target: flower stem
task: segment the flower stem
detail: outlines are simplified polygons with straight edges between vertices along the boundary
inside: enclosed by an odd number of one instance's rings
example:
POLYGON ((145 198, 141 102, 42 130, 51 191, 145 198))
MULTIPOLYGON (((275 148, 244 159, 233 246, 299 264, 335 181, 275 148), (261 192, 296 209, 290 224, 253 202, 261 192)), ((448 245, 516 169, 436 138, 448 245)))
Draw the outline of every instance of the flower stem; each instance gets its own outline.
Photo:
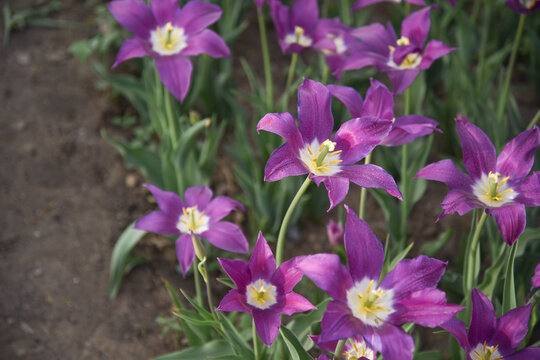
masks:
MULTIPOLYGON (((365 220, 365 208, 367 193, 367 188, 363 187, 361 189, 360 199, 359 216, 360 219, 365 220)), ((365 157, 364 164, 370 164, 371 162, 372 152, 371 152, 365 157)))
POLYGON ((167 132, 169 133, 170 137, 171 145, 173 149, 177 147, 177 140, 176 136, 177 134, 174 116, 173 113, 171 101, 171 95, 168 90, 164 87, 164 98, 166 115, 168 123, 169 128, 167 132))
POLYGON ((329 68, 327 63, 325 59, 323 57, 323 66, 322 79, 321 81, 323 85, 326 85, 328 81, 329 73, 329 68))
POLYGON ((351 24, 351 11, 349 3, 349 0, 342 0, 339 2, 341 7, 340 9, 341 11, 341 18, 344 24, 348 26, 352 25, 351 24))
POLYGON ((265 77, 266 95, 266 99, 267 111, 271 111, 273 107, 273 84, 270 64, 270 60, 268 42, 265 24, 264 21, 264 17, 261 11, 258 10, 258 19, 262 51, 264 68, 265 77))
POLYGON ((302 185, 293 199, 289 207, 286 212, 280 228, 276 248, 276 263, 278 267, 282 261, 283 253, 284 241, 290 219, 294 211, 302 196, 310 185, 311 180, 308 176, 302 185))
POLYGON ((283 104, 283 111, 287 111, 288 105, 289 89, 292 83, 293 78, 295 73, 297 61, 298 61, 298 53, 293 53, 291 57, 291 62, 289 68, 286 84, 285 89, 283 104))
POLYGON ((201 275, 199 274, 196 262, 194 262, 192 266, 193 273, 194 277, 196 296, 197 302, 200 306, 203 306, 204 302, 203 297, 201 283, 201 275))
POLYGON ((253 347, 255 360, 259 360, 260 359, 259 352, 259 345, 258 336, 256 330, 255 321, 253 318, 252 325, 252 333, 253 347))
POLYGON ((518 246, 519 239, 511 246, 510 254, 507 260, 506 270, 506 274, 504 284, 503 296, 502 311, 503 314, 517 307, 516 300, 515 288, 514 273, 514 266, 516 254, 518 246))
MULTIPOLYGON (((401 235, 400 244, 402 249, 404 248, 407 240, 407 231, 408 209, 408 196, 409 198, 408 189, 408 154, 408 145, 403 143, 402 147, 401 168, 400 174, 401 176, 401 182, 400 186, 403 200, 401 202, 400 235, 401 235)), ((410 110, 410 89, 406 89, 404 93, 404 98, 403 115, 405 116, 409 114, 410 110)))
POLYGON ((206 259, 200 263, 204 264, 203 265, 204 271, 206 275, 205 284, 206 282, 207 297, 208 305, 211 312, 213 316, 216 321, 218 320, 217 314, 216 314, 214 305, 213 304, 212 294, 210 278, 209 280, 208 275, 208 271, 206 263, 206 259))
POLYGON ((534 117, 528 125, 526 130, 529 130, 533 128, 540 119, 540 110, 538 110, 534 117))
POLYGON ((341 357, 345 343, 346 343, 347 339, 341 339, 339 340, 334 353, 334 360, 338 360, 342 358, 341 357))

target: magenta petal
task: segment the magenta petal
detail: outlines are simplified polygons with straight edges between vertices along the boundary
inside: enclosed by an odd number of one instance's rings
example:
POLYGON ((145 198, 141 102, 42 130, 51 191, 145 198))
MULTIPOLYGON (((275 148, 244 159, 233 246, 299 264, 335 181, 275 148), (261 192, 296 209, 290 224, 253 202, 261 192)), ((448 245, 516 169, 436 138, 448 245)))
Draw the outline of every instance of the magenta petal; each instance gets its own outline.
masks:
POLYGON ((253 309, 252 313, 257 333, 261 340, 268 346, 270 346, 278 334, 281 323, 281 319, 279 314, 266 310, 253 309))
MULTIPOLYGON (((371 52, 373 56, 378 54, 383 64, 387 63, 389 52, 389 45, 395 46, 397 39, 391 24, 389 22, 386 28, 381 24, 375 23, 369 25, 353 29, 351 32, 352 35, 360 39, 363 45, 365 45, 363 49, 367 52, 371 52)), ((368 54, 357 53, 357 57, 359 61, 363 57, 368 54)))
POLYGON ((349 180, 362 187, 371 188, 381 188, 388 192, 391 195, 401 200, 402 196, 393 177, 380 167, 372 164, 362 164, 358 165, 355 165, 344 167, 343 171, 338 175, 340 176, 347 177, 349 180))
POLYGON ((518 195, 515 199, 515 201, 523 204, 526 206, 533 207, 540 206, 540 170, 532 174, 521 181, 521 182, 517 188, 518 195))
MULTIPOLYGON (((379 66, 380 64, 384 64, 388 61, 388 57, 369 51, 360 50, 353 53, 352 55, 345 59, 341 69, 342 71, 349 70, 354 70, 363 68, 369 66, 379 66)), ((379 23, 374 25, 380 25, 379 23)))
POLYGON ((177 220, 169 215, 163 212, 159 211, 154 211, 144 216, 136 222, 134 227, 135 229, 144 230, 150 232, 167 235, 171 235, 178 234, 179 230, 177 229, 176 224, 177 220))
POLYGON ((260 231, 256 245, 253 250, 252 255, 249 261, 248 265, 252 275, 253 280, 261 279, 270 280, 272 276, 276 270, 276 264, 274 256, 266 240, 260 231))
POLYGON ((279 147, 271 154, 265 167, 265 181, 271 182, 280 180, 285 177, 292 176, 303 175, 308 173, 308 171, 303 164, 298 158, 296 151, 287 142, 279 147))
POLYGON ((422 60, 419 66, 420 70, 424 70, 430 67, 435 60, 455 50, 455 49, 448 46, 438 40, 430 40, 422 53, 422 60))
POLYGON ((434 131, 440 131, 437 127, 438 123, 434 120, 418 115, 407 115, 409 116, 400 117, 396 119, 393 127, 387 137, 380 143, 387 146, 397 146, 412 142, 414 140, 419 137, 425 136, 430 134, 434 131))
POLYGON ((150 31, 157 29, 157 24, 150 7, 140 0, 120 0, 111 2, 107 5, 112 14, 119 23, 127 29, 139 37, 148 40, 150 35, 150 31))
POLYGON ((470 122, 464 117, 458 116, 456 119, 456 123, 457 131, 461 141, 462 145, 464 166, 467 170, 473 179, 478 179, 484 173, 486 174, 490 171, 494 170, 496 166, 496 153, 494 145, 485 133, 478 127, 470 122))
POLYGON ((412 360, 415 347, 413 338, 409 335, 400 327, 389 324, 385 324, 380 328, 365 337, 366 340, 374 349, 379 351, 383 356, 385 360, 412 360))
MULTIPOLYGON (((345 303, 337 301, 332 301, 327 306, 321 322, 321 330, 320 341, 325 342, 357 336, 362 334, 365 327, 363 324, 352 315, 351 311, 345 303)), ((337 283, 336 279, 333 280, 337 283)))
POLYGON ((215 246, 225 250, 240 253, 249 253, 249 245, 241 229, 235 224, 223 221, 210 224, 210 229, 200 234, 203 237, 215 246))
POLYGON ((530 171, 534 162, 534 155, 536 150, 540 144, 540 131, 538 127, 533 127, 535 128, 523 132, 506 144, 504 148, 497 159, 497 172, 504 176, 525 177, 530 171))
POLYGON ((469 343, 474 348, 476 345, 492 338, 496 328, 496 320, 497 322, 495 311, 491 302, 488 297, 476 289, 473 289, 471 294, 472 304, 472 308, 470 325, 468 337, 469 343))
POLYGON ((508 245, 512 245, 524 231, 526 223, 526 213, 525 206, 521 204, 514 204, 516 205, 501 206, 503 207, 489 209, 489 214, 494 216, 502 238, 508 245))
POLYGON ((151 0, 150 5, 153 13, 159 25, 163 25, 174 20, 175 13, 179 10, 178 5, 178 0, 151 0))
POLYGON ((211 189, 207 186, 202 185, 200 186, 196 186, 190 187, 186 190, 184 195, 186 207, 196 206, 200 211, 205 210, 211 199, 213 194, 211 189))
POLYGON ((321 143, 330 138, 334 122, 331 110, 331 98, 328 89, 321 83, 309 79, 305 79, 298 89, 298 115, 300 131, 305 143, 311 143, 315 138, 321 143))
POLYGON ((451 189, 469 190, 472 184, 472 181, 468 175, 460 171, 455 165, 452 160, 446 159, 428 165, 419 171, 415 176, 415 178, 421 178, 443 182, 451 189))
POLYGON ((460 320, 454 318, 440 325, 443 329, 449 332, 459 343, 462 348, 466 350, 470 348, 468 341, 467 333, 465 323, 460 320))
POLYGON ((344 200, 348 192, 349 188, 349 181, 347 178, 331 177, 326 177, 324 180, 325 187, 327 188, 329 200, 330 202, 330 206, 327 211, 333 210, 333 208, 344 200))
POLYGON ((355 11, 364 7, 366 7, 375 4, 390 1, 388 0, 356 0, 352 7, 352 11, 355 11))
POLYGON ((507 360, 523 360, 540 359, 540 348, 525 348, 513 354, 505 356, 504 359, 507 360))
POLYGON ((174 97, 180 101, 184 99, 189 89, 192 70, 192 65, 189 59, 181 55, 172 55, 170 56, 159 56, 155 58, 156 65, 160 78, 164 85, 171 93, 174 97))
POLYGON ((175 243, 177 258, 179 262, 184 277, 191 266, 195 258, 195 253, 192 241, 191 235, 187 234, 184 234, 177 239, 175 243))
POLYGON ((219 6, 202 1, 188 1, 185 6, 177 14, 175 20, 175 25, 184 28, 185 32, 188 36, 197 33, 201 31, 215 22, 221 17, 222 11, 219 6))
POLYGON ((121 63, 129 59, 142 57, 149 54, 147 41, 135 36, 124 41, 117 55, 115 62, 112 67, 113 68, 117 66, 121 63))
POLYGON ((328 90, 330 91, 331 95, 339 99, 345 106, 348 110, 350 114, 353 118, 359 117, 361 113, 363 102, 361 95, 357 91, 351 87, 344 86, 338 85, 327 85, 328 90))
POLYGON ((218 258, 219 263, 230 278, 236 286, 240 293, 244 294, 247 286, 252 280, 248 265, 244 262, 239 260, 232 260, 228 259, 218 258))
POLYGON ((357 216, 351 209, 346 206, 347 214, 347 220, 345 230, 345 246, 350 272, 354 282, 359 282, 365 278, 374 279, 378 281, 384 261, 384 250, 380 241, 371 230, 368 224, 357 216))
POLYGON ((155 186, 150 184, 145 184, 145 186, 152 194, 155 198, 161 211, 176 216, 180 215, 184 206, 182 201, 180 197, 176 193, 162 190, 155 186))
POLYGON ((412 292, 418 291, 427 288, 432 288, 437 285, 444 272, 447 264, 439 260, 421 255, 413 259, 406 259, 399 262, 393 270, 388 273, 381 283, 381 287, 385 289, 393 289, 395 293, 394 298, 396 301, 403 297, 407 296, 412 292))
POLYGON ((245 295, 243 295, 236 289, 231 289, 221 301, 219 305, 216 309, 218 311, 233 311, 246 312, 250 312, 250 308, 245 301, 245 295))
POLYGON ((393 95, 385 85, 378 81, 371 79, 371 84, 366 94, 365 101, 362 108, 361 116, 370 116, 381 119, 392 121, 394 118, 394 102, 393 95))
POLYGON ((189 56, 195 56, 203 53, 215 58, 226 57, 230 57, 230 51, 224 40, 217 34, 213 31, 207 29, 189 38, 188 39, 186 48, 182 50, 182 55, 189 56))
POLYGON ((277 283, 282 284, 284 293, 290 293, 296 285, 302 278, 303 274, 299 270, 297 267, 298 262, 301 261, 305 257, 301 256, 299 257, 295 257, 289 260, 282 263, 275 272, 272 277, 271 283, 277 283))
POLYGON ((540 286, 540 263, 536 266, 534 274, 531 280, 531 286, 530 291, 531 291, 535 288, 540 286))
POLYGON ((409 38, 411 44, 421 47, 423 46, 426 40, 430 27, 430 13, 431 7, 426 7, 422 9, 412 13, 403 20, 402 25, 402 30, 401 32, 402 36, 409 38))
POLYGON ((280 312, 289 316, 293 314, 293 313, 309 311, 317 308, 311 304, 307 299, 300 295, 291 291, 290 293, 286 294, 285 299, 285 305, 280 312))
POLYGON ((236 210, 244 210, 244 206, 239 202, 228 197, 224 196, 218 196, 209 202, 206 208, 206 214, 210 219, 211 222, 216 222, 227 216, 231 211, 236 210))
POLYGON ((413 69, 409 70, 392 70, 387 72, 387 74, 391 80, 393 86, 393 90, 394 94, 402 94, 414 81, 420 71, 419 69, 413 69))
POLYGON ((271 113, 267 114, 261 119, 257 125, 257 133, 261 130, 268 131, 283 137, 290 146, 294 149, 298 149, 304 146, 301 135, 296 125, 294 117, 290 113, 284 112, 282 113, 271 113))
POLYGON ((306 30, 308 33, 315 29, 318 19, 318 5, 317 0, 296 0, 291 8, 291 24, 295 26, 299 26, 306 30))
POLYGON ((498 319, 496 329, 491 342, 499 345, 499 350, 501 354, 508 354, 515 350, 527 335, 529 318, 531 313, 531 305, 529 305, 516 308, 508 312, 498 319))
POLYGON ((440 206, 444 211, 442 215, 436 220, 438 221, 447 215, 457 212, 461 216, 467 213, 471 210, 477 208, 482 207, 470 193, 462 190, 450 190, 443 200, 440 206))

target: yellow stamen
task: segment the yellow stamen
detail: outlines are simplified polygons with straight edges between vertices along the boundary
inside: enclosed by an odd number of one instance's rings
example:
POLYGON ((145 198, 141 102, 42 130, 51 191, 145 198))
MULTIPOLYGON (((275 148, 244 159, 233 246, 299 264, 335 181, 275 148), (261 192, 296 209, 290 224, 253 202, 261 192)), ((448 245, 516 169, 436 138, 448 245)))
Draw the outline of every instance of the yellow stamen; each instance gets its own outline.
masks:
MULTIPOLYGON (((313 156, 313 153, 310 148, 308 144, 307 147, 307 149, 310 155, 313 156)), ((314 160, 316 160, 315 158, 314 160)))
POLYGON ((342 150, 337 150, 339 151, 334 151, 328 154, 328 157, 330 157, 338 154, 342 152, 342 150))
POLYGON ((334 160, 329 162, 330 165, 339 163, 343 161, 344 160, 334 160))

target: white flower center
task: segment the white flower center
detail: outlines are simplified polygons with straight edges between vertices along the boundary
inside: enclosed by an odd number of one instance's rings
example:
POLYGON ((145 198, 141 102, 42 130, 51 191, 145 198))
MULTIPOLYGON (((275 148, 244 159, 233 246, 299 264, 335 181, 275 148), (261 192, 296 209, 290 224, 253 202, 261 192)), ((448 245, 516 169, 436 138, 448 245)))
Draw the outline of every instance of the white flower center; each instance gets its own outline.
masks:
POLYGON ((158 26, 155 30, 151 31, 150 40, 153 50, 160 55, 172 55, 180 53, 187 45, 187 37, 184 32, 183 28, 173 26, 170 21, 163 27, 158 26))
MULTIPOLYGON (((415 52, 408 54, 406 58, 399 64, 394 63, 393 55, 395 50, 395 46, 389 46, 389 59, 387 65, 393 68, 402 70, 405 69, 413 69, 420 65, 421 61, 422 61, 422 57, 419 53, 415 52)), ((403 36, 397 40, 397 46, 407 46, 411 44, 409 38, 403 36)))
POLYGON ((185 233, 201 234, 209 229, 209 217, 205 215, 205 211, 200 212, 197 210, 197 206, 186 208, 182 208, 182 215, 180 216, 176 227, 180 232, 185 233))
POLYGON ((262 279, 259 279, 247 285, 246 290, 246 297, 247 303, 259 309, 266 309, 277 303, 276 296, 277 291, 275 286, 274 286, 262 279))
POLYGON ((378 327, 394 312, 393 305, 393 290, 385 290, 377 288, 373 288, 374 281, 364 277, 361 282, 356 282, 353 287, 347 291, 347 303, 354 316, 366 324, 372 326, 378 327))
POLYGON ((469 354, 471 360, 499 360, 503 359, 503 358, 497 349, 499 345, 495 346, 486 346, 485 342, 482 344, 478 344, 469 354))
POLYGON ((510 177, 509 176, 502 179, 500 179, 500 174, 498 173, 489 172, 489 174, 482 174, 481 178, 473 185, 473 192, 481 202, 490 207, 500 207, 512 201, 518 194, 508 185, 507 181, 510 177))
POLYGON ((293 44, 297 44, 303 47, 310 47, 313 41, 310 37, 305 35, 305 31, 302 27, 298 26, 295 26, 295 30, 294 33, 288 34, 286 35, 284 40, 286 44, 290 45, 293 44))
POLYGON ((334 50, 328 49, 323 49, 322 52, 327 55, 338 54, 342 54, 346 52, 347 51, 347 47, 345 43, 344 36, 345 35, 341 35, 337 36, 333 34, 328 34, 327 36, 332 39, 333 39, 335 49, 334 50))
POLYGON ((338 164, 342 162, 339 155, 343 150, 334 151, 336 143, 327 140, 320 144, 316 139, 310 144, 300 150, 300 159, 304 164, 305 167, 313 174, 317 176, 331 176, 341 171, 341 168, 338 164))
POLYGON ((369 348, 363 339, 358 341, 350 337, 344 347, 344 351, 342 354, 342 359, 349 360, 357 360, 363 357, 369 360, 375 360, 375 355, 372 349, 369 348))

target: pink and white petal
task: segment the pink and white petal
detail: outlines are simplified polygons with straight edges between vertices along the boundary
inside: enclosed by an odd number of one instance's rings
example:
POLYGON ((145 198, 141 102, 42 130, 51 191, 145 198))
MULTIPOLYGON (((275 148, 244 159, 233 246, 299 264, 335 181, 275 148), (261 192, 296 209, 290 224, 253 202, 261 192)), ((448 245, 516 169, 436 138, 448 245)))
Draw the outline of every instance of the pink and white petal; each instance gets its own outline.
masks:
POLYGON ((464 322, 460 320, 454 318, 440 325, 443 329, 449 332, 458 342, 463 349, 469 349, 470 347, 468 340, 466 327, 464 322))
POLYGON ((221 301, 219 305, 216 309, 218 311, 232 311, 247 312, 251 312, 250 307, 246 304, 245 295, 241 294, 237 289, 231 289, 225 296, 221 301))
POLYGON ((210 222, 215 222, 219 221, 228 215, 231 211, 235 210, 239 210, 244 211, 245 209, 243 205, 239 202, 226 196, 218 196, 209 202, 206 208, 206 215, 210 218, 210 222))
POLYGON ((428 257, 423 254, 413 259, 405 259, 399 262, 392 271, 390 271, 382 281, 380 286, 385 289, 394 289, 394 302, 411 295, 410 292, 415 292, 423 289, 436 287, 446 268, 446 263, 436 259, 428 257))
POLYGON ((186 190, 184 195, 185 199, 185 203, 186 207, 196 206, 200 211, 205 210, 211 199, 213 194, 211 189, 207 186, 202 185, 200 186, 196 186, 190 187, 186 190))
POLYGON ((419 66, 420 70, 425 70, 429 68, 435 60, 457 49, 448 46, 438 40, 432 40, 428 42, 426 47, 422 53, 422 60, 419 66))
POLYGON ((502 238, 508 245, 512 245, 524 231, 526 223, 526 212, 524 204, 516 204, 514 205, 503 206, 499 208, 493 208, 488 210, 488 214, 494 216, 495 219, 502 238))
POLYGON ((363 102, 361 95, 357 91, 351 87, 339 85, 327 85, 328 90, 330 91, 331 95, 335 97, 342 102, 350 113, 351 117, 355 118, 360 116, 362 110, 363 102))
POLYGON ((540 206, 540 170, 532 174, 521 181, 519 185, 516 190, 518 195, 515 199, 515 201, 529 207, 533 207, 540 206))
POLYGON ((303 164, 298 158, 296 151, 287 142, 279 147, 271 154, 265 167, 265 175, 264 180, 268 182, 278 181, 285 177, 303 175, 308 173, 308 171, 303 164))
POLYGON ((290 146, 294 149, 298 149, 304 147, 301 135, 296 125, 294 117, 290 113, 284 112, 282 113, 271 113, 267 114, 261 119, 257 125, 257 133, 261 130, 268 131, 283 137, 290 146))
POLYGON ((308 311, 316 309, 316 307, 310 303, 307 299, 300 295, 291 291, 290 293, 286 294, 285 299, 285 304, 281 311, 281 313, 285 314, 289 316, 293 314, 293 313, 302 312, 308 311))
POLYGON ((147 41, 135 36, 124 41, 124 42, 119 50, 115 61, 112 67, 113 69, 121 63, 129 59, 134 58, 139 58, 150 54, 148 49, 149 45, 147 41))
POLYGON ((383 356, 385 360, 412 360, 415 347, 412 337, 409 335, 400 327, 389 324, 385 324, 376 330, 365 336, 366 342, 371 345, 372 348, 380 352, 383 356))
POLYGON ((279 314, 267 310, 253 309, 252 314, 254 320, 257 333, 260 339, 268 346, 270 346, 276 337, 279 331, 279 327, 281 326, 281 319, 279 314))
POLYGON ((489 138, 480 128, 473 124, 465 117, 459 115, 456 119, 456 128, 462 144, 463 158, 464 165, 467 170, 473 179, 477 179, 481 177, 482 174, 488 174, 489 171, 493 171, 496 167, 496 151, 494 146, 489 138))
POLYGON ((402 196, 392 176, 379 166, 371 164, 361 164, 359 165, 345 166, 339 175, 347 178, 351 181, 359 186, 369 188, 379 188, 383 189, 391 195, 401 200, 402 196))
POLYGON ((529 319, 531 314, 531 304, 516 308, 509 311, 497 320, 497 327, 494 334, 493 333, 492 343, 498 344, 500 353, 505 354, 511 353, 512 351, 516 349, 526 336, 529 329, 528 328, 529 319))
POLYGON ((473 289, 471 295, 472 305, 471 318, 468 336, 469 344, 473 347, 491 339, 496 329, 496 324, 497 320, 494 308, 489 298, 477 289, 473 289))
POLYGON ((251 274, 248 266, 245 262, 238 260, 225 259, 223 258, 218 258, 219 263, 230 278, 236 286, 238 290, 243 295, 247 286, 252 280, 251 274))
POLYGON ((178 220, 163 212, 159 211, 154 211, 144 216, 136 222, 134 228, 136 229, 143 230, 160 234, 169 235, 174 235, 180 233, 176 226, 177 221, 178 220))
POLYGON ((414 140, 419 137, 425 136, 430 134, 434 131, 441 132, 441 130, 437 128, 438 123, 434 120, 418 115, 410 115, 397 118, 392 129, 386 138, 382 141, 381 145, 392 146, 397 146, 412 142, 414 140))
POLYGON ((249 253, 249 245, 241 229, 235 224, 224 221, 210 224, 210 228, 200 235, 215 246, 225 250, 240 253, 249 253))
POLYGON ((153 185, 149 184, 143 185, 150 191, 156 200, 159 207, 163 212, 174 216, 178 216, 182 213, 182 209, 184 205, 180 197, 176 193, 169 191, 165 191, 153 185))
POLYGON ((344 239, 345 239, 345 247, 350 271, 353 281, 359 282, 366 277, 378 281, 384 261, 384 250, 382 244, 372 231, 367 223, 358 217, 350 208, 346 206, 347 216, 344 239))
POLYGON ((421 47, 425 44, 430 27, 430 13, 431 7, 426 7, 422 9, 412 13, 404 19, 402 23, 401 32, 402 36, 407 37, 413 45, 421 47))
POLYGON ((157 69, 161 80, 164 85, 171 93, 174 97, 180 101, 183 101, 189 89, 190 85, 192 69, 192 65, 189 59, 181 55, 173 55, 169 56, 157 56, 155 59, 157 69))
POLYGON ((450 190, 443 200, 440 206, 444 211, 439 217, 437 221, 441 220, 445 216, 457 212, 461 216, 476 208, 480 208, 484 206, 478 202, 472 194, 466 191, 456 189, 454 190, 450 190))
MULTIPOLYGON (((360 321, 353 316, 350 309, 345 303, 338 301, 332 301, 327 306, 321 322, 321 333, 319 338, 321 342, 326 342, 358 336, 364 334, 365 326, 360 321)), ((333 282, 338 282, 335 278, 333 282)))
POLYGON ((226 57, 230 57, 230 51, 224 40, 217 34, 214 31, 206 29, 196 35, 188 38, 186 48, 181 51, 182 55, 187 56, 195 56, 203 53, 215 58, 226 57))
POLYGON ((175 245, 177 258, 179 262, 181 270, 184 276, 185 276, 187 272, 191 266, 195 258, 195 253, 191 237, 192 236, 188 234, 184 234, 177 238, 175 245))
POLYGON ((305 79, 298 89, 298 115, 300 131, 305 143, 310 144, 315 138, 321 143, 330 138, 333 128, 334 122, 331 110, 331 100, 330 93, 326 87, 321 83, 309 79, 305 79))
POLYGON ((410 70, 391 70, 387 72, 387 76, 388 75, 393 85, 393 90, 394 94, 402 94, 414 81, 420 71, 419 69, 412 69, 410 70))
POLYGON ((371 116, 380 119, 391 121, 394 119, 394 101, 392 92, 383 84, 377 80, 371 79, 371 84, 366 94, 365 101, 362 108, 361 116, 371 116))
POLYGON ((497 159, 497 165, 496 169, 502 176, 521 177, 526 176, 530 171, 534 162, 534 155, 536 150, 540 144, 540 132, 539 128, 535 126, 534 128, 523 132, 506 144, 497 159))
POLYGON ((195 0, 187 2, 176 15, 175 20, 175 25, 184 29, 187 36, 198 33, 218 20, 222 16, 222 11, 219 6, 202 1, 195 0))
POLYGON ((256 244, 254 248, 250 259, 248 265, 251 273, 254 280, 261 279, 270 280, 272 276, 276 270, 276 262, 273 254, 266 240, 262 234, 262 232, 259 232, 258 239, 256 244))
POLYGON ((503 358, 506 360, 523 360, 540 359, 540 348, 536 347, 535 348, 529 347, 531 348, 526 348, 522 349, 511 355, 508 355, 503 358))
POLYGON ((107 5, 114 18, 124 27, 142 39, 148 40, 150 36, 150 31, 157 29, 157 24, 150 7, 140 0, 120 0, 111 2, 107 5))
POLYGON ((323 181, 327 190, 330 203, 330 206, 327 211, 331 210, 337 205, 343 201, 347 195, 349 188, 349 181, 347 178, 331 177, 326 177, 323 181))
POLYGON ((177 0, 151 0, 150 3, 151 8, 156 20, 159 25, 163 25, 169 22, 173 22, 175 14, 179 9, 177 0))
POLYGON ((445 183, 450 189, 456 189, 467 190, 471 188, 472 182, 471 178, 456 167, 452 160, 446 159, 428 165, 419 171, 415 176, 415 178, 423 178, 429 180, 433 180, 445 183))

